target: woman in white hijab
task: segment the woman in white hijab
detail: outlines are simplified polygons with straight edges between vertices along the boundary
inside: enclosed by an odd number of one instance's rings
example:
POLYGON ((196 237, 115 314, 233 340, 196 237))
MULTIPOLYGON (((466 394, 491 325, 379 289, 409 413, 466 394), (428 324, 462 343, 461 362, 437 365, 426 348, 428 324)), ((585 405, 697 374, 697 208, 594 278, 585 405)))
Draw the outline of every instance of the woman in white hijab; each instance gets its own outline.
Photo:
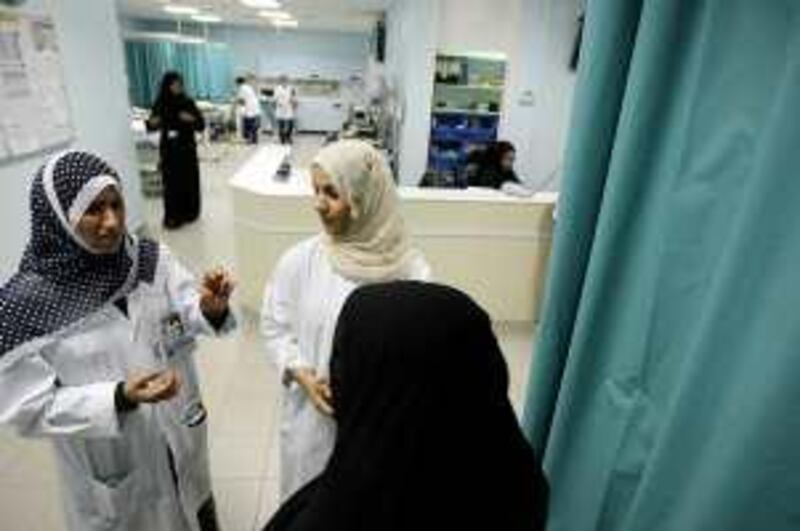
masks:
POLYGON ((280 445, 281 497, 286 499, 322 471, 331 453, 335 437, 335 425, 327 378, 334 331, 339 313, 348 295, 359 285, 397 280, 429 280, 430 268, 421 254, 411 247, 403 220, 398 208, 398 197, 388 165, 380 153, 364 142, 351 140, 335 143, 321 150, 311 167, 316 209, 324 229, 322 234, 296 245, 282 257, 267 288, 262 313, 262 332, 268 352, 280 372, 284 386, 281 411, 280 445))

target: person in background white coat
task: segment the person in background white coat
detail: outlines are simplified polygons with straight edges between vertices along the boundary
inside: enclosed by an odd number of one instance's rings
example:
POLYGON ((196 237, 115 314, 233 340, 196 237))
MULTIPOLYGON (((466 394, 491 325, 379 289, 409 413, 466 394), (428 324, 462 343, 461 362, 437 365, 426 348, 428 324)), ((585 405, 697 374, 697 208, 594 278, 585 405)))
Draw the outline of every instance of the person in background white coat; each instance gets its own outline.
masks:
POLYGON ((250 144, 258 144, 259 138, 259 131, 261 127, 261 105, 256 90, 247 81, 245 77, 240 77, 235 80, 238 86, 237 95, 237 101, 242 110, 242 133, 245 140, 250 144))
POLYGON ((295 113, 298 103, 295 88, 290 85, 287 76, 280 76, 278 85, 274 88, 275 108, 275 116, 278 123, 279 135, 280 143, 284 145, 293 143, 293 135, 295 127, 295 113))
POLYGON ((280 490, 282 499, 286 499, 322 471, 333 448, 335 429, 328 379, 333 335, 340 310, 349 294, 359 285, 396 280, 429 280, 430 268, 423 256, 411 246, 398 206, 398 199, 391 173, 383 156, 365 142, 347 140, 325 147, 317 156, 311 167, 317 211, 325 229, 321 235, 297 244, 282 257, 266 290, 262 313, 262 331, 267 350, 280 372, 283 381, 280 428, 280 490))
POLYGON ((70 151, 52 157, 35 175, 31 191, 32 234, 17 273, 0 289, 0 424, 14 426, 23 437, 51 437, 61 476, 67 526, 71 531, 206 531, 218 529, 211 490, 207 449, 206 414, 202 403, 192 354, 197 333, 221 333, 236 326, 228 302, 233 286, 228 274, 219 270, 207 275, 199 289, 191 275, 159 243, 130 236, 125 225, 125 208, 118 172, 92 153, 70 151))

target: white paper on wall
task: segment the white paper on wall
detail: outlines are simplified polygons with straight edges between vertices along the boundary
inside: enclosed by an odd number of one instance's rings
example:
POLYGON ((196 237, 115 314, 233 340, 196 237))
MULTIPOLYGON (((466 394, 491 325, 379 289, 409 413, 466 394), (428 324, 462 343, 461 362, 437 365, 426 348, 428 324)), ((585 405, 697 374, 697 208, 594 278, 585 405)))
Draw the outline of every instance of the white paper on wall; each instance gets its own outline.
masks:
POLYGON ((73 127, 64 85, 58 45, 53 24, 49 18, 0 14, 0 158, 24 155, 70 141, 73 136, 73 127))

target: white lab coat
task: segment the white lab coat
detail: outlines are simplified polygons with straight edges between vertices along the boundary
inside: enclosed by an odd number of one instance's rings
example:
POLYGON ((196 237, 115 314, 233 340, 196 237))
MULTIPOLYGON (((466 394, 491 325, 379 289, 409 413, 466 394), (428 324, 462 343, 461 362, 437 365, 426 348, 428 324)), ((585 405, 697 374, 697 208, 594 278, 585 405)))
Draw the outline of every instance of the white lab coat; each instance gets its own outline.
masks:
POLYGON ((255 118, 261 116, 261 107, 259 99, 254 88, 247 84, 242 84, 239 88, 237 96, 242 101, 243 109, 243 116, 247 118, 255 118))
MULTIPOLYGON (((201 314, 195 280, 163 247, 153 284, 141 283, 128 297, 128 318, 112 303, 56 333, 22 344, 0 358, 0 423, 14 425, 22 436, 51 437, 61 475, 68 528, 73 531, 170 531, 199 530, 196 513, 211 494, 207 447, 207 427, 205 422, 190 428, 182 419, 198 411, 200 396, 193 356, 196 334, 215 332, 201 314), (116 414, 114 399, 116 384, 138 371, 164 368, 168 365, 179 370, 184 381, 180 393, 173 401, 155 405, 141 405, 131 412, 116 414), (169 336, 163 327, 171 317, 180 316, 180 323, 169 336), (176 492, 168 457, 171 451, 179 486, 176 492)), ((228 331, 236 325, 232 315, 219 332, 228 331)))
MULTIPOLYGON (((280 260, 266 289, 261 320, 261 330, 268 353, 280 372, 283 382, 287 383, 286 370, 301 367, 314 368, 320 377, 328 377, 334 332, 339 314, 349 294, 359 285, 339 275, 332 269, 320 238, 316 237, 300 243, 288 251, 280 260)), ((282 387, 280 430, 280 483, 281 499, 286 499, 322 472, 333 449, 335 438, 335 425, 332 419, 321 414, 296 382, 292 381, 282 387)), ((431 273, 429 265, 421 256, 413 266, 409 280, 429 280, 431 273)))
POLYGON ((274 97, 276 106, 275 113, 276 119, 283 120, 293 120, 295 116, 295 103, 296 95, 295 90, 293 87, 286 85, 277 85, 274 90, 274 97))

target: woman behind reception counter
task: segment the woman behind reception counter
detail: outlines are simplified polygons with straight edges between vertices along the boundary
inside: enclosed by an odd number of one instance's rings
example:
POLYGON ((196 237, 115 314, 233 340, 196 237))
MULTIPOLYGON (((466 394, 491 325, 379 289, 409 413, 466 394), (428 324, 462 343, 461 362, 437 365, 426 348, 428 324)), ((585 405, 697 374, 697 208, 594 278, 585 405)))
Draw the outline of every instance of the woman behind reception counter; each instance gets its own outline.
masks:
POLYGON ((480 187, 500 189, 508 183, 522 184, 513 168, 516 158, 516 149, 512 143, 505 141, 500 141, 491 144, 483 150, 477 151, 472 155, 466 169, 467 180, 469 187, 480 187))

